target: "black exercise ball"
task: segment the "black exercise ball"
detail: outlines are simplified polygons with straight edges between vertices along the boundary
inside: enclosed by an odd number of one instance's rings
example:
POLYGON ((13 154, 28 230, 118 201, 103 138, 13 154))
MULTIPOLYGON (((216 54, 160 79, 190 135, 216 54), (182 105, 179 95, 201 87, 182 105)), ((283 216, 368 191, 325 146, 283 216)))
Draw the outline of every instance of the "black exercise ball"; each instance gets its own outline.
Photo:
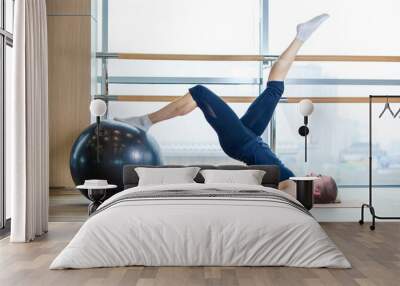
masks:
MULTIPOLYGON (((99 127, 99 135, 97 140, 97 123, 93 124, 83 131, 73 144, 70 156, 70 169, 73 180, 76 185, 82 185, 86 179, 107 179, 108 183, 117 185, 118 189, 108 190, 107 198, 123 189, 123 166, 128 164, 143 165, 162 165, 162 160, 159 145, 149 134, 140 129, 121 122, 105 120, 101 120, 99 127)), ((87 190, 81 190, 82 194, 88 198, 87 190)))

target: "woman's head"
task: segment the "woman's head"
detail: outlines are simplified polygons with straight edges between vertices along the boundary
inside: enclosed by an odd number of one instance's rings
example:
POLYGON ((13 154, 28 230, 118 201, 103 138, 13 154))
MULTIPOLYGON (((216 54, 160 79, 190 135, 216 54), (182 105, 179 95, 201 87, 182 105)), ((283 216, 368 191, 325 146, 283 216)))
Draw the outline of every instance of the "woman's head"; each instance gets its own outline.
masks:
POLYGON ((314 181, 314 190, 313 188, 314 202, 317 203, 332 203, 336 201, 338 191, 337 186, 335 180, 331 177, 330 176, 318 175, 314 173, 311 173, 310 176, 314 176, 319 178, 314 181))

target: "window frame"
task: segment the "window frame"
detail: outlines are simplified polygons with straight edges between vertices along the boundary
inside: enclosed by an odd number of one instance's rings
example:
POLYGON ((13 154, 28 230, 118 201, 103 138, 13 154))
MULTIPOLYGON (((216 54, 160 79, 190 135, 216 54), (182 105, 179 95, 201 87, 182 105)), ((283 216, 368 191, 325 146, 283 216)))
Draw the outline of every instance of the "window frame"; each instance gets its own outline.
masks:
POLYGON ((0 4, 1 6, 0 37, 0 64, 1 62, 0 71, 0 116, 1 120, 0 125, 0 236, 9 231, 10 225, 10 220, 6 218, 6 201, 5 178, 5 131, 6 127, 5 108, 6 80, 6 54, 7 46, 13 48, 13 33, 6 30, 6 17, 10 17, 14 18, 14 10, 15 0, 7 0, 12 2, 12 15, 7 15, 6 6, 6 0, 1 0, 0 4))

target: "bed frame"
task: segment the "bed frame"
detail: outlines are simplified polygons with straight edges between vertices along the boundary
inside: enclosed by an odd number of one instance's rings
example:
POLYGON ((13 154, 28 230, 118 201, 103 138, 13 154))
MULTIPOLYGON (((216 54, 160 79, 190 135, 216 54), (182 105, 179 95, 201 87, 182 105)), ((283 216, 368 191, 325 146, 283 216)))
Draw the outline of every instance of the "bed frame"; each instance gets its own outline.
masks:
MULTIPOLYGON (((231 170, 246 170, 251 169, 262 170, 266 172, 264 176, 262 181, 262 185, 266 187, 278 188, 280 173, 278 166, 272 165, 252 165, 248 166, 242 165, 221 165, 217 166, 211 165, 187 165, 192 166, 200 167, 201 170, 208 169, 231 170)), ((123 169, 123 179, 124 189, 135 187, 138 185, 139 178, 134 168, 140 167, 159 168, 164 168, 173 167, 177 168, 182 167, 188 167, 183 165, 169 165, 159 166, 137 165, 125 165, 123 169)), ((198 183, 204 183, 204 179, 200 173, 193 179, 198 183)))

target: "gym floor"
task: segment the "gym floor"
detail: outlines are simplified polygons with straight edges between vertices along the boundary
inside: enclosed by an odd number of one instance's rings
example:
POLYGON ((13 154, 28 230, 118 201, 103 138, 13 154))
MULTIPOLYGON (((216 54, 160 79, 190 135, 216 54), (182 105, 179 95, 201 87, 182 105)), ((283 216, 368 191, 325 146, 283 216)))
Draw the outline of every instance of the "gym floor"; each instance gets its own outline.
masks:
MULTIPOLYGON (((359 198, 360 192, 367 194, 366 190, 358 189, 348 189, 341 194, 342 204, 315 207, 312 212, 318 219, 329 218, 333 215, 354 222, 325 222, 321 224, 331 238, 344 253, 352 264, 353 268, 349 270, 333 269, 311 269, 280 267, 130 267, 101 269, 50 271, 48 266, 58 253, 65 247, 87 218, 87 209, 88 201, 76 191, 70 190, 52 190, 50 198, 50 220, 49 233, 28 244, 8 244, 9 238, 0 239, 0 285, 141 285, 277 285, 398 285, 398 273, 400 269, 400 222, 378 222, 376 231, 369 231, 368 224, 361 226, 356 222, 359 218, 359 202, 354 198, 359 198), (73 271, 74 275, 69 275, 73 271)), ((376 192, 377 206, 382 203, 386 205, 390 204, 392 208, 400 206, 395 190, 384 189, 376 192), (387 200, 388 196, 392 199, 387 200)), ((395 209, 386 209, 386 213, 395 209)))
POLYGON ((400 223, 396 222, 388 223, 379 223, 375 231, 370 231, 366 225, 361 226, 356 223, 321 223, 323 227, 331 238, 344 253, 351 263, 353 268, 345 270, 341 269, 315 269, 280 267, 128 267, 75 270, 48 270, 49 265, 59 252, 64 248, 81 226, 83 222, 50 222, 48 234, 43 236, 28 244, 8 243, 8 237, 0 241, 0 285, 8 286, 21 285, 55 285, 59 286, 64 285, 136 285, 140 286, 151 285, 227 285, 231 286, 240 285, 244 286, 263 285, 305 285, 380 285, 391 286, 398 285, 398 274, 400 270, 400 223))

